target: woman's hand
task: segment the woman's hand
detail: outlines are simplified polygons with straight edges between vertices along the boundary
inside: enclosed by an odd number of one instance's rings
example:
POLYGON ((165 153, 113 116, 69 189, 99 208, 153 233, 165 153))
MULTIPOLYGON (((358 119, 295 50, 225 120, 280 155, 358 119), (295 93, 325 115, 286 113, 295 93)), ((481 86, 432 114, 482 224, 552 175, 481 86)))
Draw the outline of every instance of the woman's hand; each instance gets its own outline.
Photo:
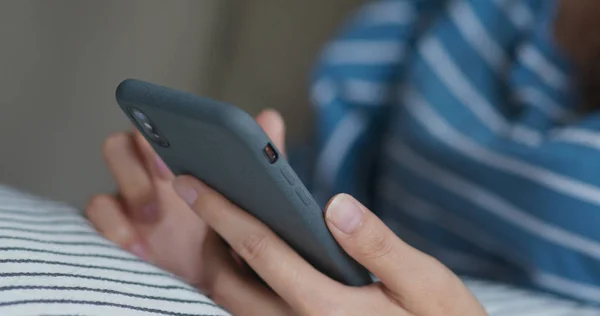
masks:
POLYGON ((174 180, 175 190, 214 231, 208 234, 204 250, 204 288, 213 299, 236 315, 395 315, 486 315, 485 311, 457 276, 436 260, 404 243, 372 213, 349 195, 338 195, 331 200, 326 210, 327 225, 335 238, 347 253, 378 277, 382 281, 366 287, 351 287, 340 284, 316 270, 262 223, 196 179, 186 176, 174 180), (227 244, 266 282, 267 287, 253 276, 240 268, 229 251, 227 244))
MULTIPOLYGON (((202 286, 214 299, 237 315, 288 315, 292 313, 314 315, 387 315, 484 315, 483 310, 457 277, 436 261, 403 243, 372 214, 349 196, 341 195, 333 199, 327 209, 327 222, 334 236, 347 252, 381 279, 381 283, 361 288, 354 288, 341 285, 315 270, 259 221, 233 205, 217 193, 193 178, 184 177, 173 183, 174 176, 139 134, 122 133, 112 136, 105 142, 104 156, 120 190, 114 195, 98 195, 90 201, 87 211, 89 219, 103 235, 126 249, 193 284, 202 286), (270 288, 265 286, 236 261, 223 239, 257 272, 270 288), (173 189, 177 187, 184 202, 173 189)), ((284 127, 281 118, 273 111, 267 111, 256 117, 259 123, 278 147, 283 151, 284 127)))
MULTIPOLYGON (((202 283, 203 260, 202 251, 207 229, 204 223, 174 191, 172 184, 174 176, 168 168, 141 134, 123 132, 107 137, 103 147, 103 154, 107 165, 112 174, 118 188, 118 193, 97 195, 91 199, 86 210, 88 218, 101 234, 130 252, 178 276, 188 283, 195 285, 202 283)), ((284 126, 281 118, 275 111, 264 111, 256 119, 278 147, 283 148, 284 126)))

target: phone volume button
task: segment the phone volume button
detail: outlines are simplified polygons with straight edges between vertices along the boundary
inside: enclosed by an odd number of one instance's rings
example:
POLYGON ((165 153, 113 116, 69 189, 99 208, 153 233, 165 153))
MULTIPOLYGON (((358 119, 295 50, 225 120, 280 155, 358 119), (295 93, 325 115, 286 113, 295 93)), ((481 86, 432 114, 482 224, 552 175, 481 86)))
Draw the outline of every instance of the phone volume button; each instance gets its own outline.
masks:
POLYGON ((305 206, 308 206, 310 203, 310 199, 308 195, 304 189, 302 188, 296 188, 296 193, 305 206))
POLYGON ((281 172, 283 176, 290 185, 293 186, 295 183, 295 179, 293 174, 289 166, 285 166, 281 168, 281 172))

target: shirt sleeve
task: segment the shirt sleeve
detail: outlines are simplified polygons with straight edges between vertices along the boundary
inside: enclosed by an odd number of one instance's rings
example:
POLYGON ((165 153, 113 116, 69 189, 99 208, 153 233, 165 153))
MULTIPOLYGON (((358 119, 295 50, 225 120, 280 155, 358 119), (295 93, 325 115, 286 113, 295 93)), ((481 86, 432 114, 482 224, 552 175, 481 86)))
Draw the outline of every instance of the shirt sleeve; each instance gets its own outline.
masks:
POLYGON ((323 205, 332 195, 343 192, 352 194, 368 206, 371 186, 370 177, 377 173, 376 158, 379 154, 380 146, 386 127, 390 109, 388 103, 401 84, 400 80, 412 46, 419 31, 427 22, 430 15, 443 1, 386 0, 372 2, 360 8, 342 28, 337 37, 324 48, 314 73, 311 97, 316 114, 316 151, 313 168, 312 191, 318 201, 323 205))

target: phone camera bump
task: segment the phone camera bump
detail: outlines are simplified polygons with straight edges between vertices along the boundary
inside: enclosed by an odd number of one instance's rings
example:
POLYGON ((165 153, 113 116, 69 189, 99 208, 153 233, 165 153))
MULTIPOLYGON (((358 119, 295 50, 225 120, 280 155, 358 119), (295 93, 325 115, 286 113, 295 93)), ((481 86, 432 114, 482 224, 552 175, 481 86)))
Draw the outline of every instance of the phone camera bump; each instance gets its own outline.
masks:
POLYGON ((147 118, 145 114, 139 110, 137 109, 132 109, 132 113, 134 117, 138 120, 143 121, 147 121, 147 118))
POLYGON ((154 124, 150 120, 147 115, 140 110, 133 107, 130 112, 133 118, 138 124, 137 124, 140 128, 141 132, 146 135, 148 139, 157 144, 163 147, 168 147, 169 143, 166 138, 162 136, 154 124))

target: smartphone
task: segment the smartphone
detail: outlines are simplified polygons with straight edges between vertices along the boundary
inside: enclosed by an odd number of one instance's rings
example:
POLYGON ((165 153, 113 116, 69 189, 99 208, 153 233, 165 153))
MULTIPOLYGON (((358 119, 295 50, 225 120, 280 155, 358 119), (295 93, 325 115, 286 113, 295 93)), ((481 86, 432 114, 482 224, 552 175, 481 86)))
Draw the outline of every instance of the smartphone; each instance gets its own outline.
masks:
POLYGON ((122 110, 152 145, 155 150, 176 175, 187 174, 196 177, 263 222, 314 267, 333 279, 350 286, 363 286, 372 282, 370 275, 363 267, 345 253, 332 236, 325 223, 324 213, 282 155, 255 120, 244 111, 234 106, 139 80, 128 79, 120 83, 116 91, 116 99, 122 110))

